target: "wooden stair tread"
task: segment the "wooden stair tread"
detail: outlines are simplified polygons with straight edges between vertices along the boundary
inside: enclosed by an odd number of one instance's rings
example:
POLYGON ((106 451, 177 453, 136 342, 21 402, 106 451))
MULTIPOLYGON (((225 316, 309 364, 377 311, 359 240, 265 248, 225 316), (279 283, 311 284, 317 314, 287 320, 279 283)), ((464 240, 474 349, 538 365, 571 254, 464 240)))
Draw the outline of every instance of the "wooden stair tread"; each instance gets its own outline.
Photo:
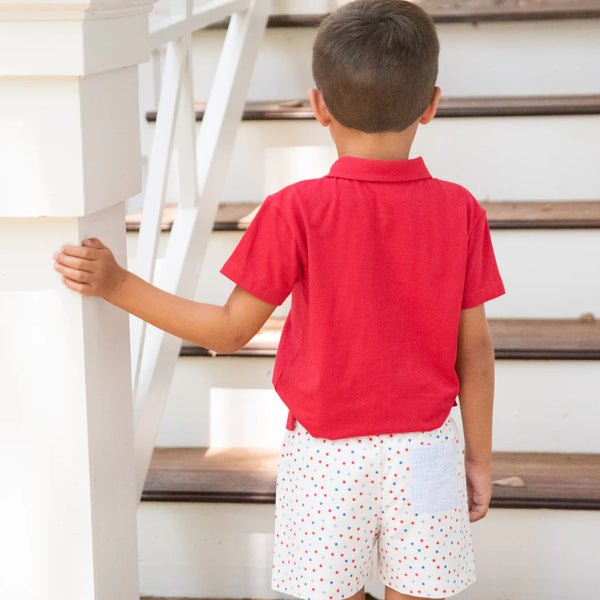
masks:
POLYGON ((482 201, 481 205, 485 208, 491 229, 532 229, 585 228, 600 228, 600 201, 482 201))
MULTIPOLYGON (((448 23, 498 21, 577 19, 596 18, 600 17, 600 1, 594 0, 464 0, 460 2, 445 0, 422 0, 418 3, 430 14, 436 23, 448 23)), ((292 14, 270 15, 267 26, 272 28, 281 27, 317 27, 328 14, 292 14)), ((212 25, 211 29, 225 27, 226 21, 212 25)))
MULTIPOLYGON (((497 359, 584 360, 600 360, 600 322, 592 316, 585 316, 579 319, 490 319, 489 323, 497 359)), ((284 320, 280 318, 271 318, 258 334, 243 348, 233 356, 274 357, 276 352, 284 320)), ((188 342, 184 342, 181 349, 181 356, 214 356, 215 354, 188 342)))
POLYGON ((518 508, 521 502, 526 502, 529 507, 550 508, 563 508, 600 509, 600 455, 587 454, 529 453, 505 452, 507 453, 494 453, 492 465, 493 482, 493 507, 513 507, 518 508), (525 484, 521 487, 513 487, 510 480, 515 477, 519 478, 525 484), (500 485, 503 481, 509 485, 500 485))
POLYGON ((155 448, 144 489, 142 500, 196 501, 262 503, 272 503, 274 499, 278 453, 270 449, 222 448, 155 448))
POLYGON ((560 319, 490 319, 489 324, 495 348, 496 358, 547 359, 600 359, 600 322, 590 315, 576 320, 560 319))
MULTIPOLYGON (((487 117, 567 115, 600 114, 600 95, 552 95, 544 96, 442 97, 436 117, 487 117)), ((242 120, 298 120, 315 119, 307 99, 299 99, 278 101, 251 101, 246 103, 242 120)), ((196 111, 196 121, 202 121, 206 104, 198 101, 195 105, 196 111)), ((156 121, 157 110, 146 112, 147 122, 156 121)))
MULTIPOLYGON (((245 230, 251 222, 254 215, 260 206, 260 202, 237 202, 235 203, 223 203, 219 205, 217 215, 212 230, 219 231, 227 230, 225 231, 245 230)), ((170 231, 172 227, 178 208, 176 204, 167 204, 164 210, 161 225, 161 231, 170 231)), ((126 215, 126 231, 139 231, 142 215, 142 210, 126 215)), ((598 204, 600 209, 600 201, 598 204)))
MULTIPOLYGON (((155 448, 142 499, 148 501, 235 502, 254 503, 273 503, 275 498, 275 486, 278 456, 278 451, 273 449, 239 448, 155 448)), ((600 455, 584 454, 508 453, 500 452, 493 455, 492 466, 493 486, 492 507, 587 509, 600 510, 600 455), (513 481, 523 485, 514 486, 513 481)))
MULTIPOLYGON (((481 205, 485 208, 491 229, 541 229, 578 228, 600 228, 600 200, 588 201, 482 201, 481 205)), ((224 203, 219 206, 213 230, 218 231, 237 231, 246 229, 261 204, 257 202, 241 202, 239 203, 224 203)), ((162 231, 170 231, 177 211, 177 205, 166 205, 161 226, 162 231)), ((126 231, 139 231, 141 220, 141 210, 126 216, 126 231)))

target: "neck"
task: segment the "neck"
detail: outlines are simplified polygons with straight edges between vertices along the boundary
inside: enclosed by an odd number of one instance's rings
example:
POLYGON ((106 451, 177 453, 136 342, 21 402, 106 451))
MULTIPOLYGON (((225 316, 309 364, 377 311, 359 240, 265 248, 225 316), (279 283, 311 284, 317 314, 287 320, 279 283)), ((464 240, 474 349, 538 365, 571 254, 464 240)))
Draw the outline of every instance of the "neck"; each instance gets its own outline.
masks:
POLYGON ((332 122, 330 126, 331 134, 336 146, 339 157, 350 156, 378 160, 405 160, 409 158, 410 151, 417 129, 417 123, 401 132, 387 132, 371 134, 356 130, 347 128, 332 122))

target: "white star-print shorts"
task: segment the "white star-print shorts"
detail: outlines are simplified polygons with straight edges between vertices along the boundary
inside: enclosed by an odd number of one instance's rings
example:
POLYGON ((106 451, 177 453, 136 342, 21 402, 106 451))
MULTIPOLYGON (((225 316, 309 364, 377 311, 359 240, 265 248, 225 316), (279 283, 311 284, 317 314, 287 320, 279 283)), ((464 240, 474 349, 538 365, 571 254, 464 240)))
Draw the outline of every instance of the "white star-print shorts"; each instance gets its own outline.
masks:
POLYGON ((450 418, 438 429, 427 432, 372 436, 334 440, 314 438, 297 422, 294 431, 287 431, 281 453, 278 473, 273 574, 272 589, 309 600, 338 600, 354 595, 377 573, 385 585, 401 593, 427 598, 443 598, 460 592, 475 580, 464 468, 463 447, 454 421, 450 418))

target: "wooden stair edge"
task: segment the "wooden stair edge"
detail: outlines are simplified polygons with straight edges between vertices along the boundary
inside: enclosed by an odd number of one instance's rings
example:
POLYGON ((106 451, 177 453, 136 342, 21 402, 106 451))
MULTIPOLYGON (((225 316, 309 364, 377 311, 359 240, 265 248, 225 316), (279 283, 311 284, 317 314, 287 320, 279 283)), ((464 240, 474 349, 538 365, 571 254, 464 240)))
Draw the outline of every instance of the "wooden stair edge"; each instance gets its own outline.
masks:
MULTIPOLYGON (((267 504, 274 503, 278 450, 228 448, 220 449, 217 459, 210 459, 207 468, 203 463, 208 448, 156 448, 142 498, 145 502, 193 502, 267 504), (268 453, 270 465, 255 468, 251 464, 255 452, 263 463, 268 453), (240 464, 240 450, 245 456, 240 464), (177 468, 182 462, 184 468, 177 468)), ((492 459, 493 494, 491 508, 545 508, 565 510, 600 510, 600 454, 509 452, 494 452, 492 459)))
POLYGON ((489 224, 491 229, 587 229, 600 228, 600 200, 570 201, 533 201, 529 200, 517 201, 495 201, 485 200, 480 202, 486 211, 489 224))
MULTIPOLYGON (((600 321, 590 314, 576 319, 508 319, 492 318, 488 320, 494 345, 496 360, 600 360, 600 321)), ((217 354, 188 342, 183 342, 180 353, 184 357, 198 357, 205 356, 220 357, 224 356, 235 357, 275 357, 285 318, 271 318, 267 323, 264 329, 237 353, 226 355, 217 354)))
MULTIPOLYGON (((537 2, 524 0, 500 3, 492 0, 481 0, 477 2, 450 3, 433 0, 423 0, 420 4, 430 15, 436 23, 459 23, 498 22, 532 20, 586 19, 600 17, 600 3, 596 0, 576 0, 572 2, 554 0, 537 2)), ((268 28, 316 28, 330 13, 314 13, 312 14, 278 14, 270 15, 267 25, 268 28)), ((228 20, 224 20, 210 26, 209 29, 221 29, 227 26, 228 20)))
MULTIPOLYGON (((540 201, 521 200, 515 201, 484 200, 479 201, 486 211, 490 229, 593 229, 600 228, 600 200, 568 201, 540 201)), ((249 226, 254 215, 260 206, 260 202, 220 203, 212 231, 243 231, 249 226)), ((177 211, 177 205, 171 204, 165 207, 161 224, 161 230, 166 232, 171 230, 177 211)), ((126 216, 126 231, 131 232, 139 231, 142 214, 140 210, 126 216)))
MULTIPOLYGON (((442 97, 435 118, 452 118, 489 117, 589 115, 600 114, 600 94, 580 94, 578 95, 541 95, 519 96, 478 96, 442 97)), ((290 99, 277 101, 250 101, 245 104, 242 120, 248 121, 265 120, 313 120, 314 116, 307 99, 290 99)), ((202 102, 196 102, 195 116, 197 122, 202 120, 206 104, 202 102)), ((158 111, 152 110, 146 112, 146 121, 151 122, 156 121, 158 111)))

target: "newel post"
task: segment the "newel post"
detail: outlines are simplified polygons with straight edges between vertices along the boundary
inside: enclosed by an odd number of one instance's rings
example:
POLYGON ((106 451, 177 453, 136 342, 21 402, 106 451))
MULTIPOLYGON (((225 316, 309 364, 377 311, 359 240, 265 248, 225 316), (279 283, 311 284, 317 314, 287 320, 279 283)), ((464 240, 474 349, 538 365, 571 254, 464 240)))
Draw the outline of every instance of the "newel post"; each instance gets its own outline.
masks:
POLYGON ((128 316, 98 299, 82 298, 63 287, 53 269, 52 253, 64 242, 78 243, 85 237, 97 236, 110 244, 120 262, 125 263, 124 201, 141 190, 137 66, 148 57, 148 14, 153 0, 4 0, 0 12, 0 597, 15 600, 133 600, 138 598, 136 511, 128 316))

